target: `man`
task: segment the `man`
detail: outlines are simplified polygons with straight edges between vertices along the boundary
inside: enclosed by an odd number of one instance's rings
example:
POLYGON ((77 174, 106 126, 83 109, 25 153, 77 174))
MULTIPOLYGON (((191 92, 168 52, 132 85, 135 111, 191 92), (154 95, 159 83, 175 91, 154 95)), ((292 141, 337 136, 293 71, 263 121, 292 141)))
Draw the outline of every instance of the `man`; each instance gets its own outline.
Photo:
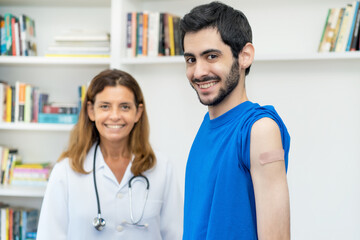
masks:
POLYGON ((183 240, 222 239, 242 239, 246 240, 259 239, 290 239, 290 224, 289 195, 286 176, 290 137, 284 124, 272 106, 261 106, 248 100, 245 87, 245 77, 249 72, 254 56, 251 27, 243 13, 219 2, 214 2, 196 7, 183 17, 180 24, 186 68, 186 75, 197 94, 201 103, 208 106, 208 111, 193 143, 189 156, 186 169, 185 192, 184 227, 183 240))

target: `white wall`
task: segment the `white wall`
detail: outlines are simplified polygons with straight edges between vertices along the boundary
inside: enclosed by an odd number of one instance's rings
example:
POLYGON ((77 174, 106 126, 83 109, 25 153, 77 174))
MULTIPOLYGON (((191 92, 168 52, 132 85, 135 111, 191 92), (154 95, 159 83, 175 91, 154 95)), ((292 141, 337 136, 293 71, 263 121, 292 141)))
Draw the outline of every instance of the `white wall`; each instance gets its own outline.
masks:
MULTIPOLYGON (((247 79, 248 95, 252 101, 275 106, 285 122, 292 138, 291 144, 288 175, 291 203, 292 240, 336 240, 340 239, 353 240, 360 240, 360 133, 360 109, 359 105, 360 75, 359 60, 326 60, 324 61, 299 61, 255 62, 247 79)), ((174 163, 181 186, 183 189, 186 159, 194 137, 207 109, 201 105, 185 76, 185 64, 150 64, 146 65, 122 66, 139 81, 145 95, 151 127, 151 139, 154 147, 166 153, 174 163)), ((301 1, 258 1, 234 1, 229 2, 246 13, 253 29, 256 54, 275 54, 312 53, 316 51, 328 8, 343 6, 350 1, 341 0, 301 1)), ((98 67, 90 69, 62 67, 25 67, 19 72, 8 66, 0 66, 0 78, 15 82, 25 76, 32 76, 30 81, 46 90, 53 91, 47 80, 51 82, 68 79, 65 84, 69 86, 75 82, 81 84, 91 79, 102 68, 98 67)), ((31 154, 24 154, 33 157, 29 160, 43 159, 45 155, 55 160, 68 141, 66 134, 55 132, 50 134, 54 139, 47 140, 48 134, 15 132, 10 131, 1 131, 0 144, 11 143, 15 144, 22 138, 29 142, 28 148, 22 150, 31 154)), ((157 1, 143 5, 143 10, 151 10, 170 11, 182 15, 198 3, 207 1, 186 1, 173 2, 170 9, 168 1, 157 1)), ((50 94, 55 98, 62 98, 66 89, 60 88, 50 94)), ((100 14, 104 19, 108 19, 105 11, 101 9, 100 14)), ((48 17, 43 13, 39 13, 40 17, 48 17)), ((35 12, 42 9, 28 9, 35 12)), ((79 26, 84 22, 79 18, 79 26)), ((66 14, 75 14, 74 10, 66 14)))
MULTIPOLYGON (((292 239, 298 240, 341 239, 353 240, 360 239, 360 124, 360 94, 360 75, 359 60, 326 60, 324 61, 299 61, 255 62, 247 79, 247 89, 250 100, 264 104, 274 105, 286 124, 291 136, 291 145, 288 175, 291 203, 291 229, 292 239)), ((177 166, 179 178, 182 184, 188 151, 206 110, 198 101, 185 76, 185 64, 166 64, 162 65, 140 65, 126 68, 138 79, 142 87, 147 101, 151 124, 151 135, 153 144, 167 153, 177 166)), ((317 49, 328 8, 345 6, 347 1, 319 1, 301 1, 255 1, 244 3, 232 2, 247 15, 253 29, 256 54, 314 53, 317 49)), ((187 5, 174 3, 174 12, 190 9, 193 3, 187 1, 187 5)), ((166 9, 161 1, 144 7, 146 9, 166 9)))

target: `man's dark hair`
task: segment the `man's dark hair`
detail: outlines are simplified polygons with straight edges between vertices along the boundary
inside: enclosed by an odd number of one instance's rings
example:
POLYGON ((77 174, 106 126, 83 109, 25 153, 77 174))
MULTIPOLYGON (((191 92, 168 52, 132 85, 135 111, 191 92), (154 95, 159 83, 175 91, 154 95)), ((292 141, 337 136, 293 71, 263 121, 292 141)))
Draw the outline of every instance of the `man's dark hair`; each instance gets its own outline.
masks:
MULTIPOLYGON (((184 38, 186 33, 191 32, 195 32, 207 28, 213 28, 217 29, 224 43, 230 47, 234 58, 238 60, 238 55, 246 44, 248 42, 252 43, 252 31, 246 16, 242 12, 220 2, 211 2, 211 3, 198 6, 193 9, 181 19, 180 24, 181 40, 183 51, 184 49, 184 38)), ((250 65, 245 71, 246 76, 250 70, 250 65)))

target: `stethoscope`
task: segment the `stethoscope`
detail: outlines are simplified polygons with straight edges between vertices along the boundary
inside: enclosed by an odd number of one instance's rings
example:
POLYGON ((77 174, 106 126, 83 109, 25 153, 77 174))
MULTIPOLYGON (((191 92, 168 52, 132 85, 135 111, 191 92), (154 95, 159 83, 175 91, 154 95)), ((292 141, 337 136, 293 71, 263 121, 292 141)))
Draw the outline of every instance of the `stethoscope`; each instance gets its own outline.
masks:
MULTIPOLYGON (((128 224, 133 225, 139 227, 148 227, 148 224, 140 224, 138 223, 142 220, 146 204, 148 198, 149 186, 149 181, 146 176, 140 175, 136 175, 138 176, 134 176, 129 180, 128 185, 129 196, 130 208, 130 214, 131 222, 123 221, 123 224, 128 224), (134 219, 132 205, 132 183, 138 181, 145 182, 142 180, 145 180, 146 187, 143 207, 140 218, 136 221, 134 219)), ((93 226, 99 231, 103 230, 106 224, 106 220, 101 217, 101 213, 100 202, 97 188, 96 179, 95 167, 96 159, 96 155, 97 149, 99 145, 99 140, 95 148, 93 163, 93 179, 95 191, 97 202, 98 213, 97 217, 94 218, 93 222, 93 226)))

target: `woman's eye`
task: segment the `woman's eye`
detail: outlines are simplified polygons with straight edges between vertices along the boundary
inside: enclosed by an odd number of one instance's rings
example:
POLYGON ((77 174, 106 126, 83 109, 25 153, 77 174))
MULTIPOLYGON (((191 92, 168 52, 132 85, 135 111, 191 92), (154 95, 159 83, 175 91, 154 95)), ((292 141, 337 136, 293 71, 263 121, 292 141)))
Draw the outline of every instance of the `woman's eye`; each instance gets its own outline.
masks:
POLYGON ((110 107, 107 105, 100 105, 100 108, 103 109, 108 109, 110 107))
POLYGON ((130 108, 131 107, 127 105, 123 105, 122 108, 124 110, 129 110, 130 108))

